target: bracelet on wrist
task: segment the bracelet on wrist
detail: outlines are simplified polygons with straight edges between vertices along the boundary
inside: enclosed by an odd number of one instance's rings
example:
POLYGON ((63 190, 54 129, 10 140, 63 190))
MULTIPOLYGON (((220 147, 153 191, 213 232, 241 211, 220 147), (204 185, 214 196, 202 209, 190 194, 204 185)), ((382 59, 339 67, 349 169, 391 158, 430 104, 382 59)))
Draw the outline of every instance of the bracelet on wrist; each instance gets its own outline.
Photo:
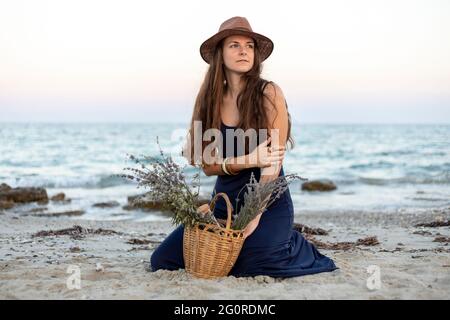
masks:
MULTIPOLYGON (((238 173, 237 171, 233 171, 230 166, 228 168, 226 162, 227 161, 223 161, 225 162, 225 166, 230 175, 237 175, 238 173)), ((227 160, 231 159, 229 158, 225 159, 227 160)))
POLYGON ((230 174, 227 169, 226 166, 226 162, 228 158, 225 158, 221 165, 222 170, 226 175, 230 175, 230 174))

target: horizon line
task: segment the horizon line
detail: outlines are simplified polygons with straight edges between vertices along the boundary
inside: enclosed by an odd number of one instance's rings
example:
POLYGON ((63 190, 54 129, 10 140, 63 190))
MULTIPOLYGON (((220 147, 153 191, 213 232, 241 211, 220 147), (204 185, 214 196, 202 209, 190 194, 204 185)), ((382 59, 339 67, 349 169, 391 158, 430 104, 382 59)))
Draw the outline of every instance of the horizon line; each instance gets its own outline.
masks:
MULTIPOLYGON (((181 121, 66 121, 62 120, 58 121, 4 121, 0 120, 0 124, 164 124, 168 123, 173 124, 188 124, 191 120, 185 122, 181 121)), ((362 121, 354 122, 324 122, 310 121, 300 122, 296 121, 293 125, 298 124, 321 125, 450 125, 450 121, 446 122, 366 122, 362 121)))

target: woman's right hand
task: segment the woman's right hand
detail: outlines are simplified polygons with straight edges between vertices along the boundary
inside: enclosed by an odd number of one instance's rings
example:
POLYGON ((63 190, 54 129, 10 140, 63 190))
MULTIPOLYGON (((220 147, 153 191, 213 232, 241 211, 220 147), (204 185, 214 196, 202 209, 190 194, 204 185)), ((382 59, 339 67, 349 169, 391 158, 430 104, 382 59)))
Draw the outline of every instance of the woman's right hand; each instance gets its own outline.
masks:
POLYGON ((270 137, 257 146, 249 155, 249 162, 252 167, 259 167, 261 168, 270 167, 271 165, 280 164, 284 158, 285 148, 284 146, 278 146, 268 147, 268 145, 271 141, 271 137, 270 137))

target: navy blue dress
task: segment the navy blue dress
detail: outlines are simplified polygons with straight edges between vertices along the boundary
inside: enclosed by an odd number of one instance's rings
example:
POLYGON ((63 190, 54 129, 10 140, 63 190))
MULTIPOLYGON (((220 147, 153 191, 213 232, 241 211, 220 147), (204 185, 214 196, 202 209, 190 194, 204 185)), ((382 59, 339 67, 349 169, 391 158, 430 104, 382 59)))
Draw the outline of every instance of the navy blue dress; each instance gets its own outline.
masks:
MULTIPOLYGON (((287 189, 282 196, 272 203, 262 215, 257 228, 245 241, 240 254, 229 275, 238 277, 264 275, 275 277, 292 277, 323 272, 328 272, 337 269, 333 261, 319 252, 313 244, 309 242, 297 231, 293 230, 294 209, 289 189, 287 189)), ((179 226, 167 237, 153 253, 150 260, 153 272, 160 269, 174 270, 184 268, 183 251, 183 226, 179 226)), ((223 192, 227 194, 233 205, 233 214, 239 211, 243 203, 245 190, 240 192, 243 186, 250 181, 252 171, 259 182, 260 176, 260 168, 252 168, 240 171, 239 174, 233 176, 221 175, 217 177, 215 188, 211 195, 212 198, 215 193, 223 192)), ((225 200, 218 198, 214 210, 214 214, 217 218, 226 219, 227 212, 225 200)), ((224 150, 226 150, 226 130, 233 130, 237 127, 232 127, 222 124, 224 150)), ((239 156, 236 146, 234 152, 228 152, 225 156, 239 156)), ((284 174, 283 166, 280 170, 280 176, 284 174)))

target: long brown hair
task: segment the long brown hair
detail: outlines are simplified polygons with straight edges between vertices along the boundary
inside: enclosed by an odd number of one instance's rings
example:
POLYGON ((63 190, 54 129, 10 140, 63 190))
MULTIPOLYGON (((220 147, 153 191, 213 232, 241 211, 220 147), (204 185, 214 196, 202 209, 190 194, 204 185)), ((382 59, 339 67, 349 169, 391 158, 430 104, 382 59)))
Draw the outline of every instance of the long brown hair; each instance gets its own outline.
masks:
MULTIPOLYGON (((225 67, 223 57, 223 39, 217 46, 196 99, 190 125, 189 134, 190 159, 188 159, 191 165, 200 164, 194 160, 194 121, 202 121, 202 136, 205 131, 211 128, 220 130, 221 122, 221 117, 220 112, 226 90, 225 78, 225 67)), ((237 101, 237 105, 239 112, 239 122, 237 126, 245 131, 250 128, 257 129, 268 129, 268 134, 270 137, 270 129, 273 128, 273 123, 269 124, 268 119, 263 102, 265 96, 275 109, 275 105, 272 101, 264 92, 265 87, 272 82, 261 78, 262 65, 260 61, 259 50, 255 41, 254 58, 253 68, 243 75, 245 84, 243 90, 238 94, 237 101)), ((294 141, 291 135, 291 118, 288 111, 288 127, 287 142, 290 144, 291 150, 294 146, 294 141)), ((202 141, 202 153, 208 142, 202 141)), ((245 149, 248 154, 248 143, 245 149)))

